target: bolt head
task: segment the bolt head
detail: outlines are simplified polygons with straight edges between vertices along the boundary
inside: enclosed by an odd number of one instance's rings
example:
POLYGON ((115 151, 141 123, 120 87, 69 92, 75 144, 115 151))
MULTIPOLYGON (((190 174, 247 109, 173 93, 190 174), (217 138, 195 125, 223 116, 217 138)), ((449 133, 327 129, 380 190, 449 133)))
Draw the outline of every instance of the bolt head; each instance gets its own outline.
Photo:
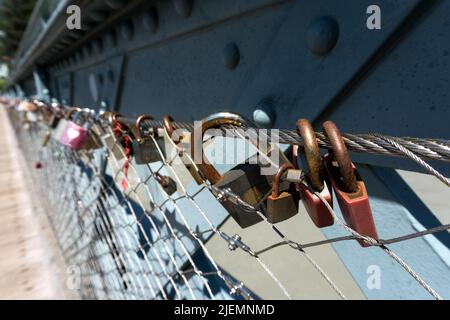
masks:
POLYGON ((323 56, 330 52, 335 46, 338 40, 339 34, 339 24, 333 17, 329 16, 325 16, 316 19, 309 24, 307 31, 307 43, 310 51, 319 56, 323 56))
POLYGON ((226 67, 231 70, 235 69, 239 63, 240 59, 240 52, 238 46, 234 43, 228 43, 223 50, 222 57, 223 62, 226 67))
POLYGON ((174 0, 174 4, 176 12, 182 17, 186 18, 190 16, 192 11, 193 4, 193 0, 174 0))
POLYGON ((158 25, 158 14, 156 8, 153 7, 146 12, 143 18, 143 23, 146 29, 153 33, 157 31, 158 25))
POLYGON ((275 108, 273 104, 270 100, 264 99, 258 103, 254 111, 253 112, 253 121, 258 127, 267 129, 272 128, 276 120, 276 115, 275 108))

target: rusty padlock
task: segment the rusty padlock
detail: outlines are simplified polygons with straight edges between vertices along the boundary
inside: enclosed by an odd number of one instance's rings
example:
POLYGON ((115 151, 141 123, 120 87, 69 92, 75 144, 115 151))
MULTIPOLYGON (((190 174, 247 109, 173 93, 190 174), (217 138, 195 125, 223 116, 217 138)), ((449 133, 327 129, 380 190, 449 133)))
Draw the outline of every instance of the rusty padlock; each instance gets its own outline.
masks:
MULTIPOLYGON (((258 207, 264 203, 263 198, 271 191, 270 177, 265 175, 261 175, 261 169, 259 165, 252 162, 240 164, 236 166, 222 176, 208 161, 205 157, 202 145, 205 131, 212 128, 219 128, 225 125, 230 125, 246 127, 248 122, 239 115, 227 112, 223 112, 211 115, 202 121, 202 132, 199 138, 191 134, 191 155, 194 155, 197 148, 201 151, 201 163, 192 165, 199 170, 197 171, 203 179, 207 180, 217 187, 224 189, 228 188, 249 204, 258 207)), ((246 228, 259 222, 263 219, 255 212, 245 210, 225 197, 222 204, 241 227, 246 228)), ((258 208, 262 211, 265 209, 258 208)))
POLYGON ((178 155, 180 159, 190 174, 197 184, 203 183, 203 178, 199 173, 196 166, 191 163, 191 161, 184 151, 184 150, 190 146, 190 132, 184 132, 183 134, 175 135, 175 129, 172 123, 174 121, 172 117, 166 114, 163 118, 163 123, 164 129, 166 133, 172 142, 177 146, 179 151, 178 155))
POLYGON ((101 148, 103 145, 99 136, 94 128, 98 121, 95 111, 91 109, 87 108, 86 108, 82 110, 82 111, 86 117, 86 119, 84 127, 88 130, 88 134, 85 142, 81 148, 80 150, 86 151, 95 150, 101 148))
POLYGON ((286 191, 280 192, 280 187, 282 176, 288 169, 294 169, 294 166, 291 164, 285 163, 280 166, 273 178, 272 185, 272 192, 269 196, 267 200, 267 208, 265 214, 269 222, 273 223, 277 223, 288 219, 292 217, 298 213, 298 204, 299 200, 296 194, 297 192, 293 189, 291 184, 289 184, 290 188, 286 191))
POLYGON ((144 164, 156 162, 161 161, 163 156, 162 151, 163 145, 157 145, 157 129, 155 128, 152 129, 152 137, 143 137, 142 126, 142 121, 147 120, 154 120, 150 115, 141 115, 136 122, 136 139, 132 143, 133 152, 135 159, 136 164, 144 164))
MULTIPOLYGON (((55 131, 59 124, 59 123, 64 116, 61 109, 60 109, 59 105, 53 103, 49 106, 47 106, 47 117, 44 118, 47 119, 47 124, 48 128, 44 137, 43 144, 42 142, 42 147, 46 147, 51 137, 55 135, 55 131)), ((63 129, 62 128, 64 127, 65 129, 65 124, 61 127, 61 130, 58 137, 58 141, 62 133, 63 129)))
POLYGON ((324 179, 324 168, 321 155, 314 130, 310 122, 306 119, 299 119, 297 122, 297 130, 303 141, 303 146, 298 147, 296 159, 297 165, 303 169, 306 177, 306 181, 298 183, 298 189, 305 208, 311 219, 317 227, 321 228, 329 226, 334 223, 334 218, 327 206, 323 202, 313 191, 319 193, 322 198, 332 207, 332 195, 329 182, 324 179))
POLYGON ((170 196, 177 191, 177 185, 175 181, 171 177, 162 175, 163 174, 157 173, 156 174, 156 179, 167 194, 170 196))
MULTIPOLYGON (((325 134, 328 138, 332 148, 331 152, 324 158, 324 164, 334 190, 343 216, 347 224, 355 231, 364 236, 368 236, 374 239, 378 239, 377 232, 371 210, 368 196, 365 185, 354 165, 349 158, 348 152, 340 132, 336 126, 332 121, 326 121, 323 125, 323 129, 325 134)), ((367 247, 372 246, 364 240, 357 240, 362 247, 367 247)))

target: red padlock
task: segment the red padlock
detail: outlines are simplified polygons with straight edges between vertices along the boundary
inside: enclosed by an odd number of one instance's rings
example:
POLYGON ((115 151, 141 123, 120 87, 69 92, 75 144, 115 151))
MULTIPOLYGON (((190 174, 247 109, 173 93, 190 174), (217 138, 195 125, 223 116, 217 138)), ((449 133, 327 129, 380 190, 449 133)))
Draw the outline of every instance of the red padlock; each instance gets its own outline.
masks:
MULTIPOLYGON (((377 232, 372 213, 367 192, 365 185, 355 167, 349 157, 348 152, 341 135, 338 129, 334 123, 330 121, 326 121, 323 125, 324 132, 328 138, 332 147, 332 153, 325 156, 323 162, 334 190, 343 216, 348 226, 363 236, 368 236, 374 239, 378 239, 377 232)), ((367 247, 372 246, 364 240, 357 240, 362 247, 367 247)))
POLYGON ((323 201, 315 194, 311 190, 318 192, 325 201, 332 207, 332 195, 328 184, 324 178, 324 169, 320 152, 314 130, 310 122, 305 119, 298 119, 297 124, 298 133, 302 137, 303 145, 298 147, 296 158, 297 165, 302 167, 305 171, 306 177, 306 185, 302 183, 298 183, 298 189, 303 203, 310 217, 316 226, 320 228, 329 226, 334 223, 334 219, 330 211, 323 201))

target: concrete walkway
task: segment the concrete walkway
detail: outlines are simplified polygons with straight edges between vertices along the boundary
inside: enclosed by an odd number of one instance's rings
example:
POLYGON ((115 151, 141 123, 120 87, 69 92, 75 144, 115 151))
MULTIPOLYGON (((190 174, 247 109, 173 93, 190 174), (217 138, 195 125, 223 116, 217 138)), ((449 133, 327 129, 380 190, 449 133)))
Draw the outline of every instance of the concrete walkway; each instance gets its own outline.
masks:
POLYGON ((0 112, 0 143, 1 147, 0 158, 0 299, 78 299, 77 293, 66 289, 66 269, 45 213, 36 203, 27 189, 27 181, 24 174, 22 165, 23 161, 16 143, 14 134, 7 118, 6 112, 2 106, 0 112))

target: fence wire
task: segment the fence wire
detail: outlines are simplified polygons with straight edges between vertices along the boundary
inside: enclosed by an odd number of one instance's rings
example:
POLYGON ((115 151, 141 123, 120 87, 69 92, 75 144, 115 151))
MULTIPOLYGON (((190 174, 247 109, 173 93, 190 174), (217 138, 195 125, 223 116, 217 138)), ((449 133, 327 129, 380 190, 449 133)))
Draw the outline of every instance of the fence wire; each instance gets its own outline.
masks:
MULTIPOLYGON (((309 262, 323 279, 342 299, 346 299, 345 294, 308 252, 308 248, 329 244, 334 242, 362 240, 380 248, 398 263, 437 300, 441 298, 435 290, 386 245, 450 229, 449 225, 392 239, 376 240, 361 235, 342 222, 325 200, 318 195, 342 227, 349 232, 348 236, 316 242, 304 243, 287 238, 279 227, 270 223, 262 212, 228 189, 221 189, 207 182, 198 185, 187 183, 193 179, 184 165, 175 165, 181 162, 181 152, 163 152, 160 142, 153 136, 155 151, 162 161, 138 166, 134 159, 127 156, 111 128, 97 125, 92 128, 101 139, 104 147, 93 150, 74 151, 64 146, 54 139, 50 139, 44 148, 43 141, 49 130, 47 124, 40 122, 29 122, 24 126, 23 115, 10 109, 9 115, 15 129, 23 153, 28 163, 34 166, 31 171, 34 188, 46 210, 64 256, 68 264, 79 267, 80 293, 84 299, 194 299, 255 298, 242 282, 226 273, 215 261, 206 244, 213 235, 218 236, 230 250, 241 250, 246 253, 249 259, 254 259, 262 270, 277 286, 287 299, 293 299, 285 285, 262 259, 262 254, 282 245, 287 245, 309 262), (220 227, 229 214, 219 203, 226 197, 238 206, 261 217, 268 228, 266 232, 274 232, 283 240, 257 252, 249 247, 241 236, 227 234, 220 227), (173 187, 161 184, 161 177, 168 178, 173 187), (199 263, 198 254, 203 255, 205 263, 199 263), (216 287, 228 288, 226 292, 216 287)), ((165 148, 180 148, 176 145, 163 141, 165 148)))

